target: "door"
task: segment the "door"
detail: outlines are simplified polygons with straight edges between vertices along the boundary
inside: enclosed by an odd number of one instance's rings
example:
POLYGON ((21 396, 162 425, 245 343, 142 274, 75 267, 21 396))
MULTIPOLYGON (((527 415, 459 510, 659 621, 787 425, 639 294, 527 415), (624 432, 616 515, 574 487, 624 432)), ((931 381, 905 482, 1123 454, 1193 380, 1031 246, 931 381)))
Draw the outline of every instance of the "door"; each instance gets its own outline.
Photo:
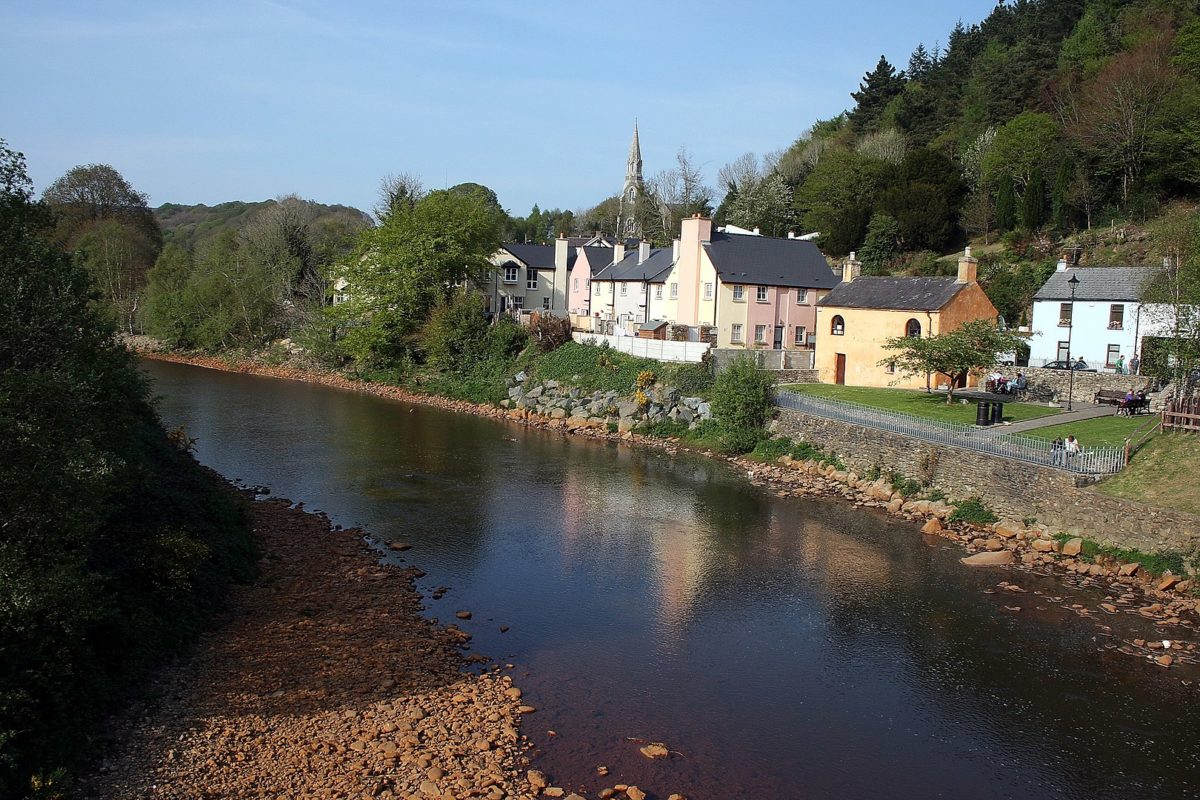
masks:
POLYGON ((773 348, 777 350, 782 350, 783 346, 784 326, 776 325, 774 331, 774 341, 773 348))
POLYGON ((836 353, 835 379, 835 383, 839 385, 845 385, 846 360, 846 354, 836 353))

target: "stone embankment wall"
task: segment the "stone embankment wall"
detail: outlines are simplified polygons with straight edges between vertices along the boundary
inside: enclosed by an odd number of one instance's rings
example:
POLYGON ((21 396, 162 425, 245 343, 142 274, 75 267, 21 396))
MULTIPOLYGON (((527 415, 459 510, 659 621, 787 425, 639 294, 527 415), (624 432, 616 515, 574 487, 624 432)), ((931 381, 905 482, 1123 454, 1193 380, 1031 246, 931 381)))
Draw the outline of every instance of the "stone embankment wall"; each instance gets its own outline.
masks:
MULTIPOLYGON (((1113 373, 1074 371, 1073 402, 1092 402, 1096 393, 1101 390, 1119 391, 1123 393, 1131 389, 1147 388, 1154 380, 1146 376, 1120 375, 1113 373)), ((1016 370, 1024 372, 1029 384, 1028 395, 1030 400, 1045 401, 1057 400, 1063 402, 1067 401, 1070 379, 1070 372, 1066 370, 1053 370, 1037 368, 1027 369, 1007 367, 1000 370, 1006 374, 1015 375, 1016 370)))
POLYGON ((506 409, 524 410, 555 420, 566 419, 572 426, 607 428, 609 423, 615 423, 619 432, 629 431, 641 423, 649 424, 669 420, 681 422, 693 428, 703 420, 712 419, 710 404, 699 397, 683 397, 675 387, 655 385, 644 389, 645 403, 640 403, 634 396, 622 396, 617 391, 585 392, 577 387, 565 387, 555 381, 531 382, 522 373, 510 382, 508 399, 500 403, 506 409))
POLYGON ((773 427, 776 432, 835 452, 848 467, 862 474, 877 465, 885 472, 894 470, 941 490, 956 501, 978 496, 1002 518, 1019 520, 1033 518, 1056 532, 1064 532, 1106 544, 1149 552, 1168 551, 1200 555, 1200 517, 1102 495, 1084 485, 1071 473, 919 440, 902 435, 781 409, 773 427))
POLYGON ((777 384, 792 384, 799 383, 806 384, 819 382, 819 371, 815 369, 790 369, 786 370, 772 370, 771 372, 777 384))

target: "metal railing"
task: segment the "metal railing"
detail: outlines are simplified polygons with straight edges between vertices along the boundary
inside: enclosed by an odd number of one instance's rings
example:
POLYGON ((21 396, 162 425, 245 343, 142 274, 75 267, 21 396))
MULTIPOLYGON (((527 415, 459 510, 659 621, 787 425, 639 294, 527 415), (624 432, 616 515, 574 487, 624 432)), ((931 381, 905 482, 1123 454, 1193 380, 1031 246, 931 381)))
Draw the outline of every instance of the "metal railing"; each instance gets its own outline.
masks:
POLYGON ((1072 453, 1056 447, 1050 441, 1017 434, 997 436, 993 430, 964 424, 935 421, 905 413, 886 410, 844 401, 819 398, 797 392, 779 391, 776 395, 776 406, 804 413, 904 435, 930 442, 973 450, 989 454, 1081 474, 1111 474, 1121 471, 1126 464, 1125 447, 1095 447, 1072 453))

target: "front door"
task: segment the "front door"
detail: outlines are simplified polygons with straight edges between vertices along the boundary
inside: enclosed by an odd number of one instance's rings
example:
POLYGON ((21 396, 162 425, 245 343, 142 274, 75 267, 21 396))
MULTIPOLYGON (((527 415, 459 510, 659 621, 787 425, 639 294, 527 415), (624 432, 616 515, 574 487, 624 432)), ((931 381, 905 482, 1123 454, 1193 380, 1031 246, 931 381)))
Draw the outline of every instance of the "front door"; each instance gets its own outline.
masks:
POLYGON ((835 379, 835 383, 839 385, 845 385, 846 360, 846 354, 836 353, 835 379))
POLYGON ((783 349, 784 326, 776 325, 774 331, 774 349, 779 350, 783 349))

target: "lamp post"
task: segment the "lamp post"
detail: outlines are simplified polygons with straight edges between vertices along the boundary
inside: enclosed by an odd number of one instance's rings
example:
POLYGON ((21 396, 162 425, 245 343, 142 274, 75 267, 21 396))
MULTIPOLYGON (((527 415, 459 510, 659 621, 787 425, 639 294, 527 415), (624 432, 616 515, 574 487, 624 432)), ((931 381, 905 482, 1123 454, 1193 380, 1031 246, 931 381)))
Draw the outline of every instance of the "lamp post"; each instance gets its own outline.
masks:
POLYGON ((1074 363, 1071 359, 1071 345, 1073 329, 1074 307, 1074 299, 1076 289, 1080 281, 1076 274, 1072 274, 1071 278, 1067 281, 1070 287, 1070 301, 1071 315, 1068 328, 1068 361, 1069 383, 1067 411, 1069 412, 1073 410, 1073 384, 1075 367, 1074 363))

